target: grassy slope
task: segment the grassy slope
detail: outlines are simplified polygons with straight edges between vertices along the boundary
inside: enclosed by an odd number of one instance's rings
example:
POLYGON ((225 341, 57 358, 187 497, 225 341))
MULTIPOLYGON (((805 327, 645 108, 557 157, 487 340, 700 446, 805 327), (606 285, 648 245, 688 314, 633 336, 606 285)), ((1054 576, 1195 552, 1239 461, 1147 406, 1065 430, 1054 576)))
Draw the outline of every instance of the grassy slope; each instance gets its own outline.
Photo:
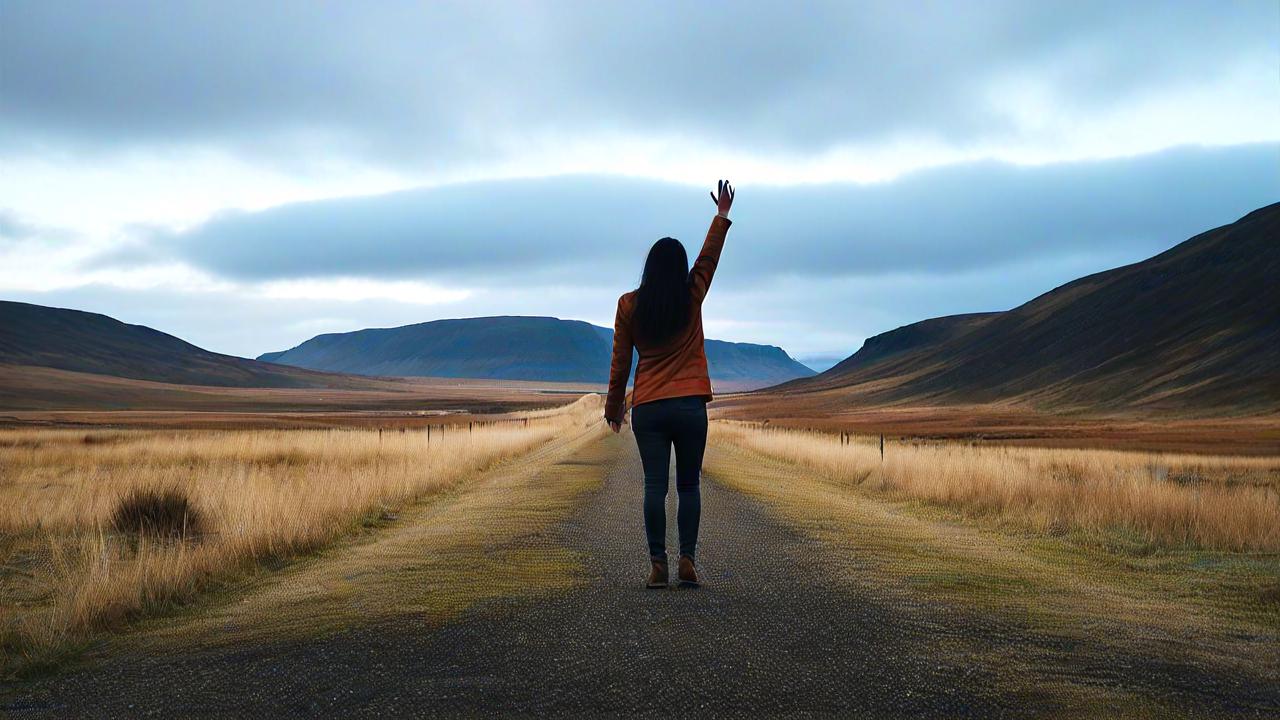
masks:
POLYGON ((1280 273, 1280 203, 1253 212, 1235 223, 1200 234, 1149 260, 1082 278, 1051 291, 1019 307, 982 321, 970 330, 936 343, 928 336, 914 351, 891 353, 869 363, 849 362, 811 380, 791 383, 782 390, 794 392, 826 392, 860 404, 988 402, 1019 399, 1057 408, 1115 408, 1198 409, 1216 413, 1273 412, 1280 408, 1280 322, 1276 321, 1280 287, 1273 279, 1280 273))
POLYGON ((364 379, 315 372, 210 352, 167 334, 144 326, 127 324, 100 314, 0 300, 0 363, 22 366, 37 366, 69 371, 167 383, 226 387, 313 388, 329 387, 360 388, 369 385, 364 379))

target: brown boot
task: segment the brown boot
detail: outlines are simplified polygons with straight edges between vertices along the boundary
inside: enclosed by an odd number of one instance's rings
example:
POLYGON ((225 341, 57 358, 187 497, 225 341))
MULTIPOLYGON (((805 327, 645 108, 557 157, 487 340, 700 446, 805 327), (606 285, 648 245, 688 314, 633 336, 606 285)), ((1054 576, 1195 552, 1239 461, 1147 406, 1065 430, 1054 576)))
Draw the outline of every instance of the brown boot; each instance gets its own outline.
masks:
POLYGON ((693 589, 701 586, 692 558, 682 555, 679 560, 678 571, 679 586, 693 589))
POLYGON ((664 589, 668 587, 669 579, 669 575, 668 566, 666 562, 655 560, 651 560, 652 567, 646 584, 646 588, 651 589, 664 589))

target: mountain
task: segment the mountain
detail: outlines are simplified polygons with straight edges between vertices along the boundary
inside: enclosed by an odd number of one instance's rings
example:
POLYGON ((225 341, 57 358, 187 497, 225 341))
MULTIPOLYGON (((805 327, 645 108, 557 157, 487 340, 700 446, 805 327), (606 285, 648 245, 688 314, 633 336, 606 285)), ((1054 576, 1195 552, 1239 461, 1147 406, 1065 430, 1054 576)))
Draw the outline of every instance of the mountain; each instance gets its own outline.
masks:
POLYGON ((400 327, 319 335, 290 350, 262 355, 259 359, 318 370, 377 376, 419 376, 558 381, 600 381, 602 371, 607 373, 608 359, 600 361, 600 328, 585 322, 543 317, 494 317, 442 320, 400 327))
POLYGON ((167 383, 232 387, 347 387, 361 384, 361 380, 308 371, 210 352, 167 334, 144 326, 127 324, 101 314, 0 300, 0 364, 31 366, 167 383))
POLYGON ((938 318, 907 326, 869 339, 861 350, 821 375, 783 385, 777 392, 839 394, 856 403, 964 403, 1018 400, 1060 408, 1146 408, 1273 412, 1280 409, 1280 267, 1280 207, 1279 203, 1254 211, 1234 223, 1202 233, 1148 260, 1074 280, 1007 312, 938 318))
POLYGON ((868 338, 857 352, 833 366, 829 372, 848 373, 860 368, 869 366, 884 359, 911 351, 919 351, 933 347, 971 331, 1001 314, 995 312, 952 315, 923 320, 868 338))
MULTIPOLYGON (((502 316, 434 321, 388 329, 371 329, 317 336, 290 350, 264 354, 258 359, 317 370, 367 375, 398 376, 422 376, 607 383, 613 330, 584 322, 546 317, 502 316)), ((706 344, 710 374, 714 380, 733 383, 740 387, 759 387, 814 374, 779 348, 771 346, 708 340, 706 344)))
MULTIPOLYGON (((749 386, 762 387, 773 385, 800 377, 809 377, 815 374, 813 370, 793 359, 784 350, 776 346, 715 340, 706 340, 705 344, 709 373, 713 380, 733 382, 744 388, 749 386)), ((609 345, 613 344, 611 330, 609 336, 609 345)))

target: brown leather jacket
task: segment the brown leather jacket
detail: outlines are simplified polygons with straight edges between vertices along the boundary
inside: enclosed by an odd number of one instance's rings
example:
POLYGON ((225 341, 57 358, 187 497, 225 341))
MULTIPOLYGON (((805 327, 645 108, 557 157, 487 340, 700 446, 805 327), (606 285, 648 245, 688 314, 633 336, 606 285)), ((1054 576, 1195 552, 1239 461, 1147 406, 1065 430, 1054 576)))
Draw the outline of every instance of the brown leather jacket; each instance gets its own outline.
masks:
POLYGON ((637 348, 639 356, 632 396, 632 406, 664 398, 696 395, 711 400, 712 392, 705 354, 701 307, 714 275, 731 220, 717 215, 713 219, 702 248, 690 271, 691 321, 684 331, 662 346, 635 346, 631 323, 635 300, 635 290, 624 294, 618 300, 608 394, 603 415, 609 420, 621 423, 626 411, 625 393, 632 362, 632 347, 637 348))

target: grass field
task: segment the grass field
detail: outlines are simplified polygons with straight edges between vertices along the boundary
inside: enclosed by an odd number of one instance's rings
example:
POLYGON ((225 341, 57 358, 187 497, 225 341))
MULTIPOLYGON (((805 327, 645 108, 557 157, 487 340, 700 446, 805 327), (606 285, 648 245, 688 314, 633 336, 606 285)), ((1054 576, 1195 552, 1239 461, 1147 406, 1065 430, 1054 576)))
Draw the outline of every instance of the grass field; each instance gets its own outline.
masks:
POLYGON ((1049 411, 1018 403, 996 403, 934 406, 924 405, 864 405, 830 394, 798 394, 752 393, 719 397, 711 407, 712 418, 834 433, 846 432, 858 435, 885 435, 890 438, 940 440, 1086 449, 1114 449, 1163 452, 1280 456, 1280 419, 1273 415, 1211 415, 1125 412, 1099 413, 1049 411))
POLYGON ((206 426, 221 419, 223 425, 273 426, 298 427, 308 424, 307 419, 332 424, 347 424, 330 417, 364 413, 389 418, 417 418, 420 424, 433 413, 494 413, 555 407, 583 394, 601 391, 601 387, 588 384, 482 380, 454 378, 353 378, 358 387, 293 388, 227 387, 173 384, 38 367, 0 364, 0 426, 45 425, 88 425, 114 423, 171 427, 194 421, 206 426))
POLYGON ((0 430, 0 648, 7 668, 40 663, 98 631, 187 601, 254 568, 313 551, 354 530, 392 518, 401 506, 455 485, 493 463, 525 453, 574 427, 598 422, 599 398, 590 395, 563 408, 504 415, 502 421, 405 430, 349 429, 307 430, 0 430))
POLYGON ((1127 619, 1130 628, 1161 625, 1161 631, 1208 638, 1212 636, 1273 637, 1280 633, 1280 457, 1226 456, 980 445, 941 441, 887 442, 882 462, 879 438, 761 427, 727 420, 712 423, 707 472, 732 487, 767 500, 799 528, 811 532, 846 561, 884 570, 883 584, 972 606, 1017 607, 1024 617, 1053 617, 1051 624, 1093 625, 1102 616, 1127 619))
POLYGON ((1119 532, 1155 548, 1194 547, 1233 551, 1280 552, 1280 457, 1220 456, 1125 451, 971 445, 957 442, 890 442, 882 454, 879 437, 854 436, 718 422, 712 432, 726 442, 805 466, 839 482, 898 498, 917 500, 1021 525, 1050 535, 1082 530, 1102 535, 1119 532))
MULTIPOLYGON (((715 481, 759 500, 808 539, 826 571, 874 588, 906 606, 940 603, 956 626, 970 621, 998 635, 1005 623, 1045 637, 1044 646, 1007 648, 999 657, 973 659, 1002 665, 1010 694, 1019 692, 1020 678, 1037 675, 1057 652, 1073 653, 1064 663, 1105 663, 1110 652, 1152 663, 1186 662, 1195 667, 1216 668, 1230 676, 1279 676, 1280 626, 1280 499, 1277 495, 1280 458, 1203 456, 1180 454, 978 446, 949 442, 887 443, 882 466, 878 438, 856 437, 845 443, 838 434, 761 428, 722 421, 713 423, 704 472, 715 481)), ((1060 689, 1066 695, 1080 690, 1068 678, 1060 689)), ((1170 705, 1169 716, 1182 716, 1170 705)))

